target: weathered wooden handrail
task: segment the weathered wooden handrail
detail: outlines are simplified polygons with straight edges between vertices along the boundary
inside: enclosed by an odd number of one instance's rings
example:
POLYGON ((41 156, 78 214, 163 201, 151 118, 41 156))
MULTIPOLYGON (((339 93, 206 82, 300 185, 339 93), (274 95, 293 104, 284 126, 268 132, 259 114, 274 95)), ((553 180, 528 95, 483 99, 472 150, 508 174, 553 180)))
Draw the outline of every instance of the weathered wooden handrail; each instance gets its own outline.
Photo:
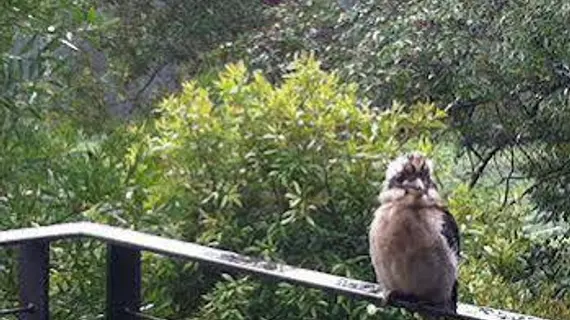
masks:
MULTIPOLYGON (((140 251, 148 251, 167 256, 182 258, 215 265, 227 269, 266 277, 274 280, 295 283, 302 286, 321 289, 334 293, 367 300, 378 306, 385 306, 387 292, 378 284, 356 280, 254 258, 227 251, 125 229, 87 222, 79 222, 41 227, 10 230, 0 232, 0 246, 20 246, 19 272, 20 282, 20 298, 21 308, 15 309, 14 313, 19 313, 22 320, 49 319, 48 291, 49 271, 49 243, 55 240, 84 237, 100 240, 108 244, 107 307, 107 319, 137 319, 135 313, 124 310, 138 311, 141 302, 140 289, 141 284, 140 251)), ((539 318, 490 308, 459 303, 456 319, 489 320, 543 320, 539 318)))

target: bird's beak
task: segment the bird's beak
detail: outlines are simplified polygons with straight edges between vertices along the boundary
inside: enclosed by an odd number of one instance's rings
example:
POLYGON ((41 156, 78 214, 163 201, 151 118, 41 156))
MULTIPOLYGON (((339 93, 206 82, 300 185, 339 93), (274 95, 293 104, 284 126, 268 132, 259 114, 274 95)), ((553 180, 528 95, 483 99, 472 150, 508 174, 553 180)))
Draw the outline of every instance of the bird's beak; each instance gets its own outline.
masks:
POLYGON ((421 179, 416 179, 412 181, 404 181, 403 185, 404 187, 411 188, 422 191, 425 190, 425 185, 421 179))

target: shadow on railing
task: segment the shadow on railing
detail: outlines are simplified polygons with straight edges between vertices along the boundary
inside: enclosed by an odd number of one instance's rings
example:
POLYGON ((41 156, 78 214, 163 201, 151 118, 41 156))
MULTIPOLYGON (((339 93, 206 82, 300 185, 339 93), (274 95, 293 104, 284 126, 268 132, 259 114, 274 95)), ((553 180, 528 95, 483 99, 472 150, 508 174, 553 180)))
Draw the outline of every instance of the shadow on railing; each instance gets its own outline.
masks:
MULTIPOLYGON (((0 232, 0 246, 19 246, 19 291, 20 307, 8 310, 0 310, 0 315, 18 314, 21 320, 49 320, 49 299, 48 295, 49 275, 49 246, 51 241, 70 238, 85 237, 96 239, 108 244, 107 263, 107 301, 106 318, 115 320, 154 319, 154 317, 139 312, 141 301, 141 251, 148 251, 163 255, 182 258, 215 265, 222 268, 261 276, 277 281, 291 282, 302 286, 321 289, 336 294, 346 295, 354 298, 367 300, 380 307, 387 307, 386 292, 380 285, 376 284, 332 275, 241 255, 231 252, 129 230, 92 223, 81 222, 34 228, 19 229, 0 232)), ((457 314, 449 316, 458 319, 489 320, 541 320, 538 318, 499 310, 459 303, 457 314)), ((417 311, 443 314, 436 310, 429 310, 413 305, 396 305, 417 311)))

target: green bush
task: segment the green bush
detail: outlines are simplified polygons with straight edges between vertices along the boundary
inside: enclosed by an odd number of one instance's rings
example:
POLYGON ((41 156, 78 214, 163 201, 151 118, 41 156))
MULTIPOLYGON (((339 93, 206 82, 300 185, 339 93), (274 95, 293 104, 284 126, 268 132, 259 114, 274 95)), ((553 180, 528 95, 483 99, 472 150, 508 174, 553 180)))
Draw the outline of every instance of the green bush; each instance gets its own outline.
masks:
MULTIPOLYGON (((130 163, 127 156, 130 148, 136 146, 137 132, 131 132, 126 128, 119 128, 111 135, 87 136, 69 122, 62 120, 54 122, 23 119, 12 122, 13 126, 3 126, 1 135, 2 151, 0 162, 0 224, 2 229, 9 229, 83 220, 88 220, 124 226, 136 225, 136 218, 141 210, 136 204, 138 199, 134 196, 130 198, 125 195, 144 187, 144 180, 129 179, 130 163)), ((94 316, 104 311, 105 287, 105 245, 92 241, 70 242, 59 241, 52 244, 51 258, 52 262, 50 291, 53 316, 57 319, 74 318, 78 315, 94 316)), ((17 300, 15 257, 11 251, 2 252, 1 267, 4 271, 1 278, 0 308, 14 306, 17 300)))
MULTIPOLYGON (((407 104, 426 100, 448 111, 448 122, 462 136, 456 143, 477 162, 465 171, 481 171, 486 178, 496 178, 499 187, 510 189, 511 184, 527 179, 532 182, 522 200, 530 197, 535 208, 526 224, 542 236, 534 237, 529 253, 524 255, 533 274, 525 285, 532 287, 543 280, 558 282, 555 296, 568 297, 570 278, 570 252, 561 245, 570 239, 570 199, 567 195, 570 172, 568 164, 568 89, 570 82, 570 45, 566 23, 570 18, 570 6, 563 0, 513 1, 409 1, 361 0, 350 10, 343 9, 334 1, 318 0, 290 1, 272 10, 276 22, 270 27, 242 38, 226 51, 245 51, 248 64, 262 69, 275 84, 286 71, 287 61, 299 50, 312 50, 328 70, 336 70, 343 81, 358 82, 361 95, 368 97, 376 107, 389 108, 393 98, 407 104), (503 162, 499 170, 490 169, 497 162, 503 162)), ((505 202, 517 201, 519 197, 507 193, 505 202)))
MULTIPOLYGON (((444 113, 432 105, 420 104, 405 109, 397 104, 381 113, 357 98, 357 88, 352 84, 343 83, 336 74, 323 72, 313 58, 303 57, 288 68, 289 72, 280 85, 274 87, 257 72, 249 73, 242 64, 229 65, 217 80, 204 85, 193 82, 186 83, 182 94, 166 99, 157 111, 160 115, 150 146, 168 171, 164 182, 168 187, 157 189, 155 199, 175 199, 179 207, 174 206, 164 215, 177 218, 178 233, 191 241, 326 272, 372 281, 366 234, 387 161, 406 150, 418 149, 433 155, 440 164, 439 178, 446 182, 443 192, 451 195, 450 206, 460 222, 465 238, 465 264, 461 276, 466 282, 461 288, 461 300, 547 315, 569 314, 565 306, 548 299, 552 284, 547 283, 537 292, 529 292, 520 280, 524 277, 525 263, 518 257, 529 249, 529 241, 522 229, 528 208, 520 204, 501 212, 501 202, 494 200, 496 189, 485 184, 471 192, 458 177, 457 163, 449 151, 452 147, 434 140, 446 131, 444 113)), ((366 304, 328 296, 316 291, 281 285, 268 285, 251 278, 224 278, 202 288, 206 304, 199 304, 195 319, 272 318, 285 315, 289 318, 325 318, 330 319, 367 318, 366 304)), ((201 271, 186 276, 200 278, 201 271)))
MULTIPOLYGON (((384 172, 376 160, 387 160, 407 148, 432 149, 431 137, 442 129, 444 114, 430 105, 418 105, 411 114, 404 114, 396 104, 393 110, 380 113, 357 107, 365 103, 357 99, 355 86, 341 83, 336 75, 322 72, 314 59, 304 58, 292 64, 292 71, 279 87, 274 87, 258 72, 248 73, 243 64, 229 65, 215 82, 203 88, 195 82, 188 82, 179 96, 166 99, 158 110, 160 117, 156 124, 157 135, 151 141, 151 148, 169 170, 165 182, 171 186, 155 190, 169 193, 155 198, 177 197, 185 204, 168 215, 181 216, 178 222, 179 232, 200 243, 337 274, 370 279, 366 231, 370 218, 372 205, 384 172)), ((316 317, 347 317, 351 311, 340 308, 332 314, 320 302, 310 306, 292 301, 308 294, 315 299, 324 299, 320 293, 284 287, 271 300, 287 306, 289 316, 303 318, 312 314, 316 317)), ((205 318, 219 318, 228 308, 222 303, 210 303, 201 312, 205 318)), ((247 310, 262 310, 267 301, 252 299, 241 311, 243 315, 254 316, 247 310)), ((267 295, 267 288, 254 286, 249 292, 256 297, 261 289, 267 295)), ((207 295, 211 299, 218 299, 216 293, 207 295)))

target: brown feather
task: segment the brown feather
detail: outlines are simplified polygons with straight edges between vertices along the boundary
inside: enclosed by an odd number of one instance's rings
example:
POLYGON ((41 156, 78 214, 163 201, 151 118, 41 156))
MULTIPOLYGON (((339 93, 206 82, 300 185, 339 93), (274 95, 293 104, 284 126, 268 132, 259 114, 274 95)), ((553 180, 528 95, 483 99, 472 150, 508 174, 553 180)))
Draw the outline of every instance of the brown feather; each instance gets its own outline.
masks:
MULTIPOLYGON (((431 172, 423 177, 428 183, 422 185, 427 188, 406 188, 394 183, 386 183, 386 189, 379 195, 382 205, 375 211, 369 234, 371 259, 375 270, 377 280, 389 290, 411 295, 430 304, 455 311, 456 305, 455 289, 457 278, 458 255, 452 249, 443 231, 445 223, 449 221, 449 216, 435 188, 430 188, 431 172)), ((418 156, 409 156, 407 162, 401 166, 401 171, 386 179, 403 179, 419 176, 431 168, 425 164, 425 158, 418 156)), ((390 169, 394 173, 394 166, 390 169)))

